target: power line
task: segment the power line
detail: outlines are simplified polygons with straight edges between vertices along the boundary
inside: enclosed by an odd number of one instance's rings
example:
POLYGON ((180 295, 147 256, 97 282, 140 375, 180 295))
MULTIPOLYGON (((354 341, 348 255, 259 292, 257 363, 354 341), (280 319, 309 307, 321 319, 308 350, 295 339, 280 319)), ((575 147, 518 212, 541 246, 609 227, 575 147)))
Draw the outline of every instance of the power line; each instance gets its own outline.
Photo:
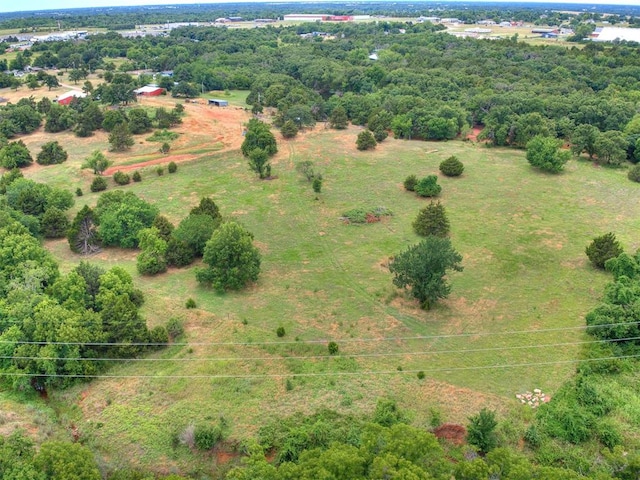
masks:
POLYGON ((249 379, 272 378, 299 377, 357 376, 394 375, 413 374, 421 372, 448 372, 470 370, 482 370, 529 367, 583 363, 606 360, 614 360, 638 358, 640 354, 615 357, 605 357, 556 361, 513 364, 454 367, 446 367, 405 370, 391 370, 343 372, 297 373, 251 374, 240 375, 234 374, 172 375, 133 375, 69 374, 47 374, 12 372, 2 373, 1 376, 14 377, 35 377, 58 378, 94 378, 117 379, 249 379))
POLYGON ((336 358, 370 358, 412 356, 423 356, 445 354, 460 354, 496 351, 516 350, 573 346, 602 343, 640 340, 640 337, 627 337, 610 340, 599 340, 545 344, 539 344, 471 349, 417 351, 411 352, 403 352, 350 354, 346 353, 338 357, 334 355, 316 355, 256 357, 216 357, 210 358, 204 357, 182 358, 119 358, 107 357, 103 358, 85 357, 51 357, 29 356, 0 356, 0 359, 21 360, 44 360, 77 361, 150 362, 168 362, 172 361, 181 362, 206 361, 257 361, 302 360, 336 358))
POLYGON ((483 332, 452 334, 398 337, 365 338, 327 339, 287 341, 255 342, 180 342, 176 343, 156 342, 62 342, 36 341, 8 340, 0 340, 0 344, 54 345, 108 346, 249 346, 272 345, 319 344, 324 344, 334 340, 343 344, 348 343, 358 343, 415 340, 427 340, 484 336, 516 335, 545 333, 621 326, 640 325, 640 321, 633 322, 622 322, 606 324, 573 326, 574 327, 560 327, 543 329, 496 332, 483 332))

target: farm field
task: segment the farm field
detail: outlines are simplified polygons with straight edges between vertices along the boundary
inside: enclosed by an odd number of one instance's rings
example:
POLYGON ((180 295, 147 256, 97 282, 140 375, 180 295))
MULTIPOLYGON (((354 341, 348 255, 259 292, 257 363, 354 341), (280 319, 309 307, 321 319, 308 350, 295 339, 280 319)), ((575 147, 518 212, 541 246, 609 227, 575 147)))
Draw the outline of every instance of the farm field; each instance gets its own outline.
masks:
MULTIPOLYGON (((595 305, 609 276, 590 267, 583 250, 593 236, 613 230, 629 252, 639 247, 635 233, 640 225, 640 204, 619 200, 633 198, 637 186, 626 179, 626 171, 594 167, 590 162, 572 160, 562 175, 552 176, 531 169, 520 150, 492 148, 471 141, 427 142, 388 139, 371 152, 357 152, 354 142, 360 127, 335 132, 320 124, 290 141, 277 135, 280 151, 272 162, 275 179, 260 181, 251 173, 239 151, 241 123, 249 119, 245 111, 232 108, 219 110, 188 103, 180 137, 167 157, 155 153, 142 135, 128 154, 109 155, 121 169, 144 162, 156 162, 142 168, 143 182, 122 187, 155 204, 176 225, 203 196, 212 196, 224 216, 237 218, 252 232, 264 259, 260 281, 249 290, 221 295, 196 284, 193 266, 153 277, 139 277, 135 266, 136 250, 107 249, 88 260, 105 266, 122 265, 147 296, 143 312, 150 327, 165 324, 171 316, 183 319, 186 331, 182 343, 138 361, 117 362, 102 379, 50 394, 49 403, 33 398, 31 411, 19 408, 12 422, 27 421, 38 435, 54 435, 71 428, 98 450, 109 464, 132 461, 153 469, 160 464, 165 472, 203 468, 185 447, 174 448, 172 438, 190 424, 226 417, 234 440, 249 437, 269 417, 329 408, 346 413, 370 412, 379 397, 389 397, 415 412, 414 425, 427 425, 431 407, 441 411, 446 421, 461 422, 484 406, 525 421, 532 415, 517 403, 514 394, 539 388, 551 395, 572 373, 584 334, 584 314, 595 305), (387 266, 390 257, 419 240, 410 224, 427 201, 403 190, 403 178, 438 173, 439 162, 454 154, 466 165, 462 178, 438 177, 443 190, 439 198, 450 216, 452 243, 463 256, 464 271, 451 276, 452 296, 425 312, 393 286, 387 266), (344 224, 342 213, 355 207, 389 207, 394 214, 379 223, 357 226, 344 224), (295 168, 296 163, 310 159, 324 176, 323 191, 317 196, 295 168), (177 174, 157 176, 155 166, 183 154, 177 174), (325 344, 330 340, 339 343, 339 355, 329 358, 325 344), (186 299, 195 299, 198 309, 185 310, 186 299), (287 335, 280 340, 274 331, 282 325, 287 335), (37 424, 31 418, 34 409, 41 413, 37 424)), ((66 134, 37 133, 23 138, 32 152, 52 136, 69 149, 70 160, 63 165, 24 168, 26 177, 71 189, 81 186, 86 195, 76 199, 75 210, 95 203, 99 195, 88 193, 92 172, 79 169, 85 156, 96 148, 107 150, 103 132, 85 141, 66 134)), ((71 253, 65 240, 45 242, 66 272, 83 258, 71 253)), ((173 98, 143 99, 142 106, 171 105, 173 98)), ((2 402, 16 402, 13 395, 2 393, 2 402)))

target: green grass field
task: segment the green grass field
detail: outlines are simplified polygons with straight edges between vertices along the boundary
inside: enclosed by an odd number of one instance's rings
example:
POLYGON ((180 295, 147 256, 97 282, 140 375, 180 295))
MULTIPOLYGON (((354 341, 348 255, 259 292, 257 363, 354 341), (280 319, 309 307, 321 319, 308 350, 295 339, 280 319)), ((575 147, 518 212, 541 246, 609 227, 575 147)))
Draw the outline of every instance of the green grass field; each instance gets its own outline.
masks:
MULTIPOLYGON (((338 133, 320 128, 290 142, 281 140, 273 166, 274 180, 260 181, 252 175, 240 153, 219 153, 191 163, 180 164, 177 174, 160 176, 146 172, 143 182, 124 187, 158 206, 176 225, 203 196, 212 196, 225 216, 237 218, 252 232, 264 258, 259 283, 245 291, 221 295, 196 284, 193 266, 154 277, 138 277, 135 271, 135 251, 107 250, 89 259, 105 266, 124 265, 147 295, 144 313, 150 326, 164 324, 172 316, 185 320, 187 346, 176 346, 149 356, 154 360, 119 363, 108 374, 134 377, 103 379, 52 394, 49 408, 70 423, 114 465, 128 460, 153 468, 160 464, 195 473, 211 460, 194 458, 185 447, 172 448, 172 437, 191 423, 215 422, 221 414, 230 421, 232 438, 245 438, 274 416, 326 407, 353 414, 372 410, 378 397, 391 397, 413 412, 416 425, 426 425, 431 407, 442 410, 444 420, 465 423, 466 417, 486 405, 506 414, 526 416, 513 395, 537 387, 550 394, 573 372, 574 361, 586 336, 581 329, 553 330, 584 325, 584 314, 595 305, 609 276, 590 267, 583 250, 594 236, 613 230, 629 252, 638 248, 636 234, 640 225, 640 204, 626 200, 636 197, 638 187, 626 179, 626 171, 597 168, 587 161, 571 161, 563 174, 555 176, 531 170, 522 152, 457 141, 437 143, 388 139, 370 153, 355 150, 356 127, 338 133), (438 163, 454 153, 466 166, 462 178, 438 177, 443 190, 439 200, 445 205, 451 222, 453 244, 463 256, 464 271, 451 276, 452 295, 429 312, 419 310, 411 298, 394 288, 386 265, 390 257, 419 240, 410 224, 427 201, 403 190, 404 177, 438 173, 438 163), (360 226, 345 225, 339 217, 349 208, 387 206, 395 215, 379 223, 360 226), (323 191, 318 196, 295 170, 295 163, 310 159, 324 176, 323 191), (315 340, 335 340, 340 346, 340 356, 327 358, 326 345, 315 340), (183 307, 188 297, 194 298, 199 308, 189 311, 183 307), (207 378, 137 378, 145 376, 203 376, 207 378), (288 389, 281 375, 308 374, 292 378, 288 389), (274 332, 282 325, 287 335, 279 340, 274 332), (420 369, 427 375, 422 381, 415 376, 420 369), (430 339, 405 339, 417 336, 438 336, 430 339), (290 358, 313 355, 323 357, 311 359, 290 358), (228 342, 254 345, 219 345, 228 342)), ((60 186, 84 184, 91 179, 74 164, 28 169, 25 175, 60 186)), ((61 240, 46 242, 66 272, 81 260, 61 240)), ((75 205, 94 204, 98 195, 86 193, 75 205)))

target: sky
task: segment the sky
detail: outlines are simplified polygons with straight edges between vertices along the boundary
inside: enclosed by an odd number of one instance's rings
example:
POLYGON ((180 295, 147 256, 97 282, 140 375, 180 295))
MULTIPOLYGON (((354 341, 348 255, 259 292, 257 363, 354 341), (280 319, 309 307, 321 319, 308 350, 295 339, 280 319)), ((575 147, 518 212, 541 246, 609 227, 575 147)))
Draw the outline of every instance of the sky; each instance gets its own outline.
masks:
MULTIPOLYGON (((32 10, 40 10, 74 8, 101 7, 112 6, 155 5, 192 4, 196 3, 205 4, 228 3, 224 1, 204 1, 198 2, 194 0, 27 0, 23 2, 12 0, 0 0, 0 12, 6 12, 32 10)), ((551 0, 538 0, 534 3, 569 3, 621 5, 637 5, 639 0, 561 0, 560 2, 551 0)), ((227 0, 235 2, 242 1, 252 2, 268 0, 227 0)), ((515 0, 519 3, 529 3, 525 0, 515 0)), ((509 4, 509 0, 490 0, 493 1, 502 1, 509 4)), ((286 2, 295 1, 297 0, 278 0, 286 2)))

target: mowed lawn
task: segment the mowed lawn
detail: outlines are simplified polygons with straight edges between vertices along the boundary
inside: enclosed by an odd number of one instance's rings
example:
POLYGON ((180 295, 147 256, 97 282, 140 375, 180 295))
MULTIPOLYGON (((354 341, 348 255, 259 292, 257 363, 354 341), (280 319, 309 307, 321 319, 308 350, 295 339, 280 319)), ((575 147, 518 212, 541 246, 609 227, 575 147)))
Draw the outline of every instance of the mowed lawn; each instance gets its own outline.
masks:
MULTIPOLYGON (((189 424, 215 422, 222 415, 229 421, 232 438, 246 438, 272 417, 327 407, 348 413, 371 412, 378 397, 390 397, 414 412, 414 423, 426 426, 431 406, 442 411, 444 420, 465 423, 467 416, 486 406, 504 413, 517 409, 514 394, 538 388, 550 394, 572 373, 581 342, 590 340, 581 328, 585 313, 595 305, 609 276, 590 267, 583 251, 593 237, 613 230, 628 251, 635 251, 640 220, 638 185, 626 180, 626 171, 597 168, 587 161, 571 161, 562 175, 547 175, 531 169, 522 152, 457 141, 441 143, 387 140, 370 153, 355 150, 356 126, 340 133, 320 126, 290 142, 278 137, 280 151, 273 162, 274 180, 260 181, 250 171, 240 153, 223 153, 180 165, 175 175, 145 174, 143 182, 124 187, 151 202, 177 224, 203 196, 212 196, 225 216, 235 218, 252 231, 263 258, 260 282, 245 291, 221 295, 196 284, 193 266, 150 278, 135 274, 135 251, 109 250, 89 259, 105 266, 123 265, 147 295, 144 313, 150 326, 165 324, 171 316, 184 319, 188 346, 177 346, 150 355, 151 361, 121 362, 108 371, 110 375, 130 377, 102 379, 52 395, 52 401, 67 413, 67 404, 79 405, 67 414, 113 465, 128 459, 147 466, 188 469, 211 464, 211 458, 195 462, 186 447, 173 448, 171 439, 189 424), (452 295, 429 312, 421 311, 413 300, 392 286, 388 259, 419 240, 410 227, 419 210, 430 202, 402 189, 405 176, 437 174, 439 162, 454 154, 466 165, 460 178, 438 177, 443 190, 439 198, 450 216, 452 243, 463 256, 464 271, 451 275, 452 295), (352 208, 386 206, 394 215, 376 224, 356 226, 343 223, 342 213, 352 208), (318 196, 295 169, 296 162, 311 160, 324 177, 322 192, 318 196), (326 343, 329 339, 339 343, 339 355, 328 359, 326 343), (184 309, 186 299, 195 298, 197 310, 184 309), (279 339, 275 332, 282 325, 287 335, 279 339), (417 379, 416 371, 424 371, 425 379, 417 379), (149 375, 170 378, 140 378, 149 375)), ((80 261, 62 240, 46 243, 66 272, 80 261)), ((82 175, 59 166, 46 167, 55 184, 76 184, 82 175)), ((75 207, 95 203, 97 194, 84 194, 75 207)), ((44 178, 43 169, 33 170, 39 180, 44 178)))

